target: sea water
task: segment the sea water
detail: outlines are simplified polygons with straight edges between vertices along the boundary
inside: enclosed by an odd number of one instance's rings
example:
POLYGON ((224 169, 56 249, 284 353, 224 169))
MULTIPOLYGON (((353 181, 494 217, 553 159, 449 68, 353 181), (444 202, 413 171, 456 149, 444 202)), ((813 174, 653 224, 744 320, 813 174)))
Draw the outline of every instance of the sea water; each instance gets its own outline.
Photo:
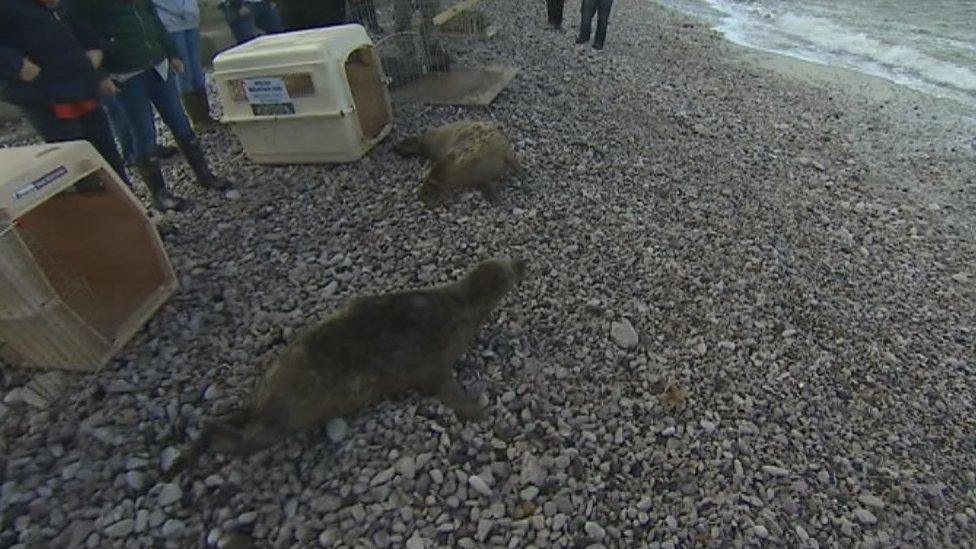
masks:
POLYGON ((702 19, 736 43, 823 64, 839 66, 880 77, 925 93, 958 101, 976 113, 976 0, 653 0, 702 19))

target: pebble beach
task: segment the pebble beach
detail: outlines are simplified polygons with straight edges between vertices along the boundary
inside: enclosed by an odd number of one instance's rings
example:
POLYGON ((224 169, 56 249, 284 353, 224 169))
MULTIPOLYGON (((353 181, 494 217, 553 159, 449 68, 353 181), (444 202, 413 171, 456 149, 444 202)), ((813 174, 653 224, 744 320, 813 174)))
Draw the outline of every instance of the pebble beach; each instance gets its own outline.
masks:
POLYGON ((512 84, 485 110, 396 104, 394 133, 360 162, 340 165, 267 167, 250 163, 229 128, 201 137, 216 169, 239 187, 229 198, 194 187, 182 159, 165 160, 168 178, 195 206, 158 222, 181 288, 114 361, 96 375, 69 375, 62 401, 40 404, 24 396, 34 372, 5 368, 0 379, 0 547, 471 547, 957 547, 976 545, 976 264, 976 150, 972 125, 951 104, 853 77, 827 74, 811 80, 728 43, 698 22, 645 1, 617 0, 604 51, 573 45, 579 4, 568 2, 565 34, 545 29, 545 3, 485 0, 501 35, 460 54, 458 63, 505 62, 521 69, 512 84), (488 420, 464 425, 436 401, 413 395, 391 400, 245 459, 211 456, 167 484, 160 478, 208 418, 234 410, 249 396, 260 373, 294 337, 356 296, 452 282, 484 258, 503 255, 527 259, 530 275, 507 296, 456 369, 464 388, 482 393, 488 420), (432 126, 464 119, 497 120, 512 139, 523 166, 493 207, 476 193, 456 197, 443 208, 427 209, 415 196, 427 164, 393 154, 392 143, 432 126))

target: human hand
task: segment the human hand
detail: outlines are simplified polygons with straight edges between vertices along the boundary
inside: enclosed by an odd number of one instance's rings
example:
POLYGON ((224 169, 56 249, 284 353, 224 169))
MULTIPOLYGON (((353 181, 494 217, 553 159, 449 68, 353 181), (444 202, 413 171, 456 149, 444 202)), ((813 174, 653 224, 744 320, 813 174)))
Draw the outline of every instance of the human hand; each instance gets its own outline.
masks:
POLYGON ((40 67, 25 57, 19 74, 20 79, 25 82, 30 82, 37 78, 41 71, 40 67))
POLYGON ((185 66, 182 60, 178 58, 174 58, 170 60, 170 62, 172 67, 175 73, 182 74, 185 70, 185 66))
POLYGON ((103 61, 104 55, 102 51, 97 49, 95 50, 89 50, 84 53, 89 59, 94 68, 98 69, 101 65, 103 61))
POLYGON ((109 78, 106 78, 100 82, 99 85, 100 92, 104 95, 109 96, 115 95, 119 90, 113 80, 109 78))

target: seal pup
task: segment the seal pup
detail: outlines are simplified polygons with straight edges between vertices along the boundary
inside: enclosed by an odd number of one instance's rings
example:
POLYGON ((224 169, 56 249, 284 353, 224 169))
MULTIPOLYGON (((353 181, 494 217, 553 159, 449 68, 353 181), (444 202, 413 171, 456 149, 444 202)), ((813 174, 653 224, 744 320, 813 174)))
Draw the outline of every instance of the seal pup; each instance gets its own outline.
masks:
POLYGON ((481 326, 500 301, 526 274, 525 260, 496 258, 481 262, 459 281, 434 287, 358 298, 289 345, 263 375, 249 404, 239 411, 206 423, 198 439, 164 476, 170 479, 197 460, 204 451, 246 455, 275 444, 291 434, 320 427, 330 419, 345 416, 378 401, 411 391, 437 398, 463 420, 481 420, 485 414, 476 396, 465 394, 455 378, 453 364, 469 348, 481 326))
POLYGON ((498 189, 503 185, 505 176, 510 172, 520 171, 521 167, 511 144, 498 123, 461 121, 431 129, 418 136, 410 137, 394 145, 394 151, 401 156, 420 155, 432 161, 430 171, 422 182, 418 192, 420 199, 429 206, 442 202, 449 193, 457 191, 478 190, 491 203, 497 203, 498 189))

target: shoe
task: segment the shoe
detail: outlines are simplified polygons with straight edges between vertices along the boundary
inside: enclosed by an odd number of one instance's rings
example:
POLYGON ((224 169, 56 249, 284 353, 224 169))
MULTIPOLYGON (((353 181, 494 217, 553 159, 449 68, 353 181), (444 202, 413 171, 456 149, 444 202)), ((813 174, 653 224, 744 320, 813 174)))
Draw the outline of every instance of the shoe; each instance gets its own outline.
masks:
POLYGON ((136 159, 135 164, 137 171, 150 191, 152 201, 155 208, 160 211, 174 210, 178 211, 182 210, 186 207, 187 201, 181 197, 171 194, 166 187, 165 181, 162 174, 159 166, 158 159, 151 157, 142 157, 136 159))
POLYGON ((604 48, 604 43, 602 42, 594 42, 592 46, 594 50, 600 50, 604 48))
POLYGON ((578 36, 575 42, 577 44, 583 44, 589 41, 589 37, 585 37, 581 35, 579 36, 578 36))
POLYGON ((218 191, 225 191, 233 188, 233 185, 228 181, 222 178, 215 176, 211 171, 207 160, 197 138, 186 140, 176 139, 177 144, 187 161, 196 178, 197 183, 205 188, 218 191))

